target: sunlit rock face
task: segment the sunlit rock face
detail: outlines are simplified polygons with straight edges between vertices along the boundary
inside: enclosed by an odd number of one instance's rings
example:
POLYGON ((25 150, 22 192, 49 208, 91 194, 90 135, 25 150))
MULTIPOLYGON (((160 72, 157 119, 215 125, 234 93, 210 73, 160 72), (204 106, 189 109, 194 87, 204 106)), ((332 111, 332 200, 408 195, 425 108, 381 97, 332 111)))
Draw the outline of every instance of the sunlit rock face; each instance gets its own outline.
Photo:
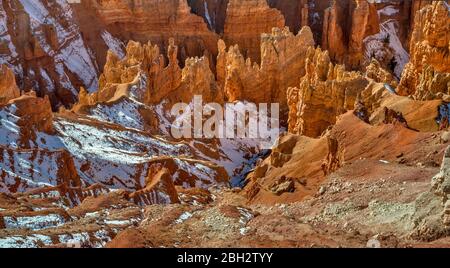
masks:
POLYGON ((16 83, 15 76, 11 69, 4 65, 2 65, 0 71, 0 105, 6 104, 9 100, 16 98, 20 95, 20 91, 16 83))
POLYGON ((405 95, 413 95, 418 99, 430 99, 435 98, 436 94, 440 92, 445 94, 449 94, 449 90, 448 86, 449 78, 448 74, 450 67, 449 47, 450 43, 450 27, 449 6, 443 1, 438 1, 418 11, 415 16, 414 30, 411 35, 410 50, 411 56, 411 60, 407 65, 403 73, 399 88, 399 93, 405 95))
POLYGON ((337 116, 353 109, 356 99, 368 83, 367 79, 357 72, 347 72, 342 65, 335 65, 331 63, 330 57, 328 51, 309 48, 306 64, 306 75, 300 79, 300 86, 288 89, 289 121, 289 132, 312 137, 319 137, 329 127, 335 124, 337 116))
POLYGON ((247 60, 241 53, 238 46, 233 46, 226 50, 225 44, 219 41, 219 54, 217 62, 218 83, 224 87, 224 92, 225 96, 228 101, 233 101, 245 99, 257 103, 279 103, 282 110, 286 111, 287 103, 286 92, 289 87, 298 85, 300 77, 305 73, 306 62, 305 61, 308 49, 314 46, 314 42, 312 33, 309 27, 304 27, 297 35, 293 35, 287 28, 282 29, 274 28, 270 34, 264 34, 261 38, 261 66, 247 58, 247 60))

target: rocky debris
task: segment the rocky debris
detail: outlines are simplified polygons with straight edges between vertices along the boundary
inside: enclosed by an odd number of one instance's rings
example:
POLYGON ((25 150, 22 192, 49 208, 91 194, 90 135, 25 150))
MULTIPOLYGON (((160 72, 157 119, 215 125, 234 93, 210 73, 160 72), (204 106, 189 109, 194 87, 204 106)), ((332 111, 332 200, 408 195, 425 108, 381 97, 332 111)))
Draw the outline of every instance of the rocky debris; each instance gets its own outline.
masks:
POLYGON ((450 176, 450 166, 449 168, 450 162, 450 148, 447 148, 447 149, 444 155, 441 168, 440 173, 436 175, 433 179, 432 185, 432 189, 435 193, 436 194, 442 198, 442 202, 444 206, 446 206, 450 197, 450 180, 449 182, 450 176))
POLYGON ((448 51, 450 38, 449 29, 450 22, 448 6, 444 1, 434 1, 432 4, 425 7, 416 13, 414 23, 414 31, 412 32, 410 46, 411 61, 406 65, 398 90, 401 95, 414 95, 418 99, 428 99, 433 98, 433 94, 437 94, 436 90, 443 90, 444 93, 448 94, 448 75, 444 74, 449 72, 450 60, 448 51), (430 92, 427 90, 431 89, 429 85, 440 86, 430 92))
MULTIPOLYGON (((106 246, 111 247, 178 247, 182 248, 195 246, 210 247, 231 246, 236 245, 258 247, 311 247, 313 244, 318 247, 366 247, 369 240, 377 240, 380 247, 403 247, 420 246, 422 242, 409 238, 408 234, 414 226, 410 220, 414 212, 414 200, 410 199, 425 190, 429 184, 416 167, 397 168, 394 176, 400 176, 395 179, 387 177, 393 175, 392 169, 381 163, 361 160, 359 170, 347 165, 334 174, 334 178, 322 184, 327 190, 320 196, 288 204, 269 205, 265 204, 245 204, 247 200, 239 198, 240 194, 232 191, 224 191, 214 192, 217 198, 206 206, 171 205, 167 206, 155 205, 146 208, 144 219, 137 227, 132 227, 120 233, 106 246), (347 177, 353 171, 360 175, 357 180, 347 177), (360 173, 362 167, 372 166, 364 175, 360 173), (372 172, 375 167, 376 172, 372 172)), ((426 174, 431 174, 432 170, 426 174)))
POLYGON ((280 195, 287 192, 294 192, 295 190, 295 183, 291 178, 287 178, 284 176, 279 179, 279 180, 275 182, 271 185, 270 190, 276 195, 280 195))
POLYGON ((448 235, 450 231, 448 202, 450 195, 450 176, 449 171, 450 151, 450 147, 448 147, 445 152, 440 171, 437 175, 432 178, 431 189, 418 197, 416 201, 416 209, 414 217, 415 227, 414 231, 410 235, 417 239, 429 241, 435 240, 448 235))

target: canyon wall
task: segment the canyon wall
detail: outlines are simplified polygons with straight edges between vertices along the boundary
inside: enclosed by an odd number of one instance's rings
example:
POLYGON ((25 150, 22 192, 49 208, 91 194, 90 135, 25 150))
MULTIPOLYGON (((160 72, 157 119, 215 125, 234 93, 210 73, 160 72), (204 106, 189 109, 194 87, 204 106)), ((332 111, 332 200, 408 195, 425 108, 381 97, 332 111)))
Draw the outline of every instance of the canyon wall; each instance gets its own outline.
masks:
POLYGON ((194 13, 198 15, 203 17, 209 28, 215 32, 220 35, 223 34, 224 30, 225 23, 228 4, 230 0, 188 0, 188 3, 194 13))
POLYGON ((83 0, 82 5, 89 10, 94 10, 100 21, 109 32, 122 40, 132 40, 144 43, 150 41, 158 45, 162 48, 167 48, 169 38, 174 38, 175 43, 179 46, 179 58, 182 64, 187 57, 197 56, 201 56, 205 53, 210 53, 216 55, 217 48, 216 45, 218 38, 216 34, 208 29, 208 26, 201 17, 191 13, 191 9, 186 0, 178 0, 160 1, 156 0, 142 1, 129 0, 111 1, 83 0))
POLYGON ((280 10, 283 15, 285 19, 286 24, 292 32, 296 34, 303 26, 308 26, 310 17, 310 7, 309 0, 282 1, 276 0, 267 0, 268 4, 273 8, 280 10))

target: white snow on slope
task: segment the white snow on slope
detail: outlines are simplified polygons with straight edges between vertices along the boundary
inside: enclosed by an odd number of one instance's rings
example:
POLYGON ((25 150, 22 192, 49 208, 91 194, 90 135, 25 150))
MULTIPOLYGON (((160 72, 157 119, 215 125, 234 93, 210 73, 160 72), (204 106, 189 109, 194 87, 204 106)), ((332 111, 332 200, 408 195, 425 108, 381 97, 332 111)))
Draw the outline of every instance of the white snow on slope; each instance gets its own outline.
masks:
POLYGON ((59 226, 65 223, 65 219, 61 216, 57 214, 50 214, 48 215, 27 216, 17 217, 12 217, 4 216, 4 222, 6 229, 24 229, 39 230, 59 226))
POLYGON ((141 106, 140 104, 129 99, 125 99, 120 102, 110 105, 102 104, 98 104, 95 108, 91 110, 91 114, 89 117, 102 121, 113 123, 129 128, 131 128, 139 130, 143 130, 144 125, 143 120, 138 111, 141 106))
POLYGON ((399 11, 395 6, 389 5, 378 11, 378 13, 381 17, 381 15, 386 16, 391 16, 395 15, 399 13, 399 11))
POLYGON ((111 51, 121 59, 125 57, 125 46, 123 42, 117 38, 116 38, 109 33, 109 32, 105 30, 101 34, 101 36, 105 43, 111 51))
POLYGON ((15 114, 17 108, 14 104, 10 106, 7 106, 0 111, 0 144, 9 145, 13 147, 17 147, 17 141, 19 138, 20 129, 16 122, 20 119, 15 114))
POLYGON ((209 13, 208 4, 206 0, 204 2, 204 9, 206 18, 208 23, 212 30, 213 28, 214 30, 214 25, 211 18, 209 13))
POLYGON ((19 193, 30 189, 46 186, 55 186, 60 178, 58 173, 60 153, 56 152, 34 151, 16 151, 11 154, 6 150, 0 147, 0 157, 4 160, 0 162, 0 170, 3 175, 3 181, 6 186, 11 186, 16 185, 19 193), (20 178, 20 185, 17 185, 16 178, 20 178))
MULTIPOLYGON (((48 11, 46 6, 41 1, 31 0, 19 0, 24 7, 25 12, 30 16, 30 22, 33 35, 36 37, 40 45, 49 56, 54 57, 54 61, 55 65, 61 63, 79 78, 90 92, 97 90, 98 86, 97 70, 93 61, 82 39, 79 28, 74 22, 72 9, 66 1, 60 0, 56 1, 58 10, 61 12, 55 16, 61 16, 67 22, 68 28, 64 28, 52 14, 48 11), (43 29, 41 25, 52 25, 55 30, 58 43, 58 47, 54 48, 49 44, 43 29)), ((64 76, 61 68, 56 69, 60 76, 64 76)), ((67 89, 73 90, 71 86, 67 89)))
POLYGON ((1 238, 0 239, 0 248, 37 248, 39 245, 41 243, 45 245, 49 245, 53 244, 51 237, 43 235, 35 234, 34 235, 28 236, 9 236, 1 238))
POLYGON ((9 33, 7 21, 7 15, 4 7, 4 3, 0 1, 0 43, 7 44, 8 50, 7 54, 0 54, 0 64, 5 64, 13 70, 15 74, 22 78, 23 75, 23 69, 19 62, 19 56, 13 43, 11 37, 9 33))
POLYGON ((388 37, 388 42, 387 46, 391 49, 394 55, 395 60, 397 64, 395 68, 394 72, 397 78, 400 78, 405 65, 409 62, 410 57, 408 53, 403 46, 399 38, 398 33, 398 21, 392 19, 385 22, 380 25, 380 33, 367 37, 364 41, 366 48, 366 58, 369 59, 372 55, 376 55, 378 53, 383 53, 384 47, 385 45, 384 40, 388 37))

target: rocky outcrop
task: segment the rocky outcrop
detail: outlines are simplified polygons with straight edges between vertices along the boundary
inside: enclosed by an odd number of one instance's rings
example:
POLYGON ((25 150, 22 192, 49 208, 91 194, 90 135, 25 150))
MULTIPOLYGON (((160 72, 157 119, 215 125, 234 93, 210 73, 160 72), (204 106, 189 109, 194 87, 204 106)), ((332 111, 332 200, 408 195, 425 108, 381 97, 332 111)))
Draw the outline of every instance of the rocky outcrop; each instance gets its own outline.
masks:
POLYGON ((261 34, 271 32, 272 28, 276 27, 282 29, 285 25, 285 21, 283 15, 277 10, 269 7, 266 0, 250 0, 246 1, 236 0, 230 0, 228 6, 224 30, 223 39, 228 46, 238 45, 242 52, 244 58, 249 58, 254 62, 259 63, 264 52, 260 50, 261 46, 260 45, 261 34))
POLYGON ((363 48, 364 48, 363 41, 365 37, 375 34, 379 32, 379 23, 376 5, 365 0, 346 0, 344 1, 333 1, 332 6, 325 11, 323 27, 322 42, 322 48, 329 51, 331 59, 341 63, 345 63, 347 67, 352 69, 357 68, 361 65, 364 53, 363 48))
POLYGON ((14 74, 7 66, 3 65, 2 64, 0 71, 0 105, 6 104, 9 100, 19 97, 20 93, 20 91, 17 86, 14 74))
POLYGON ((338 140, 332 137, 328 136, 327 138, 328 148, 328 154, 323 163, 322 164, 322 169, 323 171, 325 176, 326 176, 336 171, 342 166, 344 165, 344 152, 343 148, 339 146, 339 144, 338 140))
POLYGON ((47 97, 43 98, 39 98, 34 95, 32 91, 18 98, 13 100, 11 103, 14 107, 15 112, 13 113, 19 118, 16 122, 17 126, 19 126, 21 130, 22 140, 26 141, 35 136, 36 135, 32 133, 38 132, 45 133, 50 135, 55 133, 53 126, 53 115, 49 99, 47 97))
POLYGON ((149 173, 146 179, 146 186, 144 189, 131 193, 129 197, 131 199, 137 204, 145 205, 158 204, 168 204, 179 203, 178 194, 176 190, 174 185, 173 178, 174 170, 170 171, 169 169, 162 166, 162 165, 157 164, 150 167, 148 173, 149 173))
POLYGON ((407 122, 407 126, 412 129, 423 132, 432 132, 440 130, 436 119, 440 117, 438 112, 442 104, 442 100, 420 101, 411 99, 411 98, 397 95, 392 87, 385 83, 378 83, 371 81, 369 85, 361 93, 361 97, 359 100, 369 116, 369 123, 373 125, 379 125, 386 121, 391 122, 392 120, 386 118, 386 108, 392 112, 401 114, 407 122))
POLYGON ((142 45, 136 42, 130 42, 127 46, 125 59, 121 60, 111 53, 108 55, 107 62, 104 68, 104 72, 100 77, 100 87, 96 96, 96 101, 103 102, 113 99, 117 99, 117 96, 134 94, 139 99, 147 103, 159 103, 161 99, 179 86, 181 82, 181 69, 178 64, 177 55, 178 47, 176 47, 172 39, 169 44, 167 57, 168 61, 167 65, 165 59, 160 53, 159 47, 150 43, 142 45), (132 94, 131 90, 135 91, 132 94))
MULTIPOLYGON (((431 0, 414 0, 416 1, 411 1, 410 16, 410 25, 409 25, 411 30, 410 35, 411 35, 415 27, 415 19, 418 12, 419 11, 426 6, 431 4, 437 1, 431 0)), ((444 0, 442 1, 447 1, 448 3, 448 0, 444 0)), ((412 36, 408 37, 411 38, 411 37, 412 36)))
POLYGON ((288 90, 289 116, 289 132, 314 137, 318 137, 329 127, 336 123, 336 117, 348 110, 352 110, 358 95, 362 92, 369 82, 361 74, 354 72, 346 72, 343 66, 339 65, 333 65, 327 51, 310 48, 308 54, 306 61, 306 75, 301 79, 299 88, 292 88, 288 90))
POLYGON ((414 94, 414 99, 421 100, 443 99, 445 102, 450 100, 450 72, 440 72, 436 71, 432 66, 428 65, 423 70, 419 77, 419 82, 417 85, 416 91, 414 94))
POLYGON ((224 87, 224 94, 228 101, 245 100, 251 101, 257 103, 279 103, 282 109, 286 109, 286 92, 287 88, 298 85, 300 77, 305 74, 305 59, 307 50, 314 45, 313 37, 309 27, 304 27, 297 35, 293 35, 287 28, 282 29, 274 28, 271 33, 262 35, 261 46, 261 65, 254 63, 248 58, 246 59, 240 52, 238 46, 232 46, 226 51, 225 45, 219 41, 219 52, 217 70, 218 83, 224 87))
POLYGON ((435 1, 431 4, 418 11, 415 17, 414 30, 411 37, 410 48, 411 60, 404 69, 398 92, 403 95, 414 95, 416 99, 432 99, 438 91, 448 94, 448 75, 450 63, 449 51, 450 33, 450 21, 448 5, 443 1, 435 1), (430 86, 434 86, 430 93, 430 86))
POLYGON ((269 157, 261 161, 254 170, 247 176, 243 194, 250 202, 272 204, 283 202, 289 203, 301 200, 307 196, 314 195, 319 182, 323 180, 324 176, 323 169, 323 164, 329 153, 328 148, 327 138, 313 139, 308 137, 291 134, 287 134, 281 136, 269 157))
POLYGON ((189 104, 194 95, 202 95, 205 101, 212 101, 223 102, 223 93, 217 88, 215 77, 210 68, 210 62, 206 57, 196 58, 188 58, 185 63, 183 70, 180 66, 177 57, 178 48, 175 44, 173 38, 169 42, 167 58, 168 58, 168 63, 164 56, 160 54, 160 50, 158 46, 151 43, 143 44, 132 41, 128 43, 126 50, 126 55, 123 59, 119 59, 116 55, 111 52, 108 53, 106 64, 104 68, 104 72, 100 77, 100 87, 97 92, 90 94, 83 90, 80 92, 79 101, 73 108, 74 111, 81 111, 83 106, 116 101, 123 97, 131 97, 145 104, 160 104, 163 100, 174 103, 182 101, 189 104))
POLYGON ((50 135, 54 134, 53 121, 53 115, 48 97, 42 98, 37 98, 34 92, 29 92, 15 99, 10 100, 8 104, 4 106, 0 106, 0 108, 3 112, 1 117, 4 121, 4 124, 9 124, 16 130, 13 136, 4 133, 6 139, 12 138, 17 135, 17 140, 10 142, 21 148, 29 149, 37 145, 36 141, 40 142, 37 138, 40 133, 50 135))
POLYGON ((383 68, 382 67, 380 63, 375 59, 373 59, 370 63, 366 68, 366 76, 371 79, 372 79, 376 82, 381 83, 386 83, 395 88, 397 87, 398 83, 397 81, 391 73, 383 68))

